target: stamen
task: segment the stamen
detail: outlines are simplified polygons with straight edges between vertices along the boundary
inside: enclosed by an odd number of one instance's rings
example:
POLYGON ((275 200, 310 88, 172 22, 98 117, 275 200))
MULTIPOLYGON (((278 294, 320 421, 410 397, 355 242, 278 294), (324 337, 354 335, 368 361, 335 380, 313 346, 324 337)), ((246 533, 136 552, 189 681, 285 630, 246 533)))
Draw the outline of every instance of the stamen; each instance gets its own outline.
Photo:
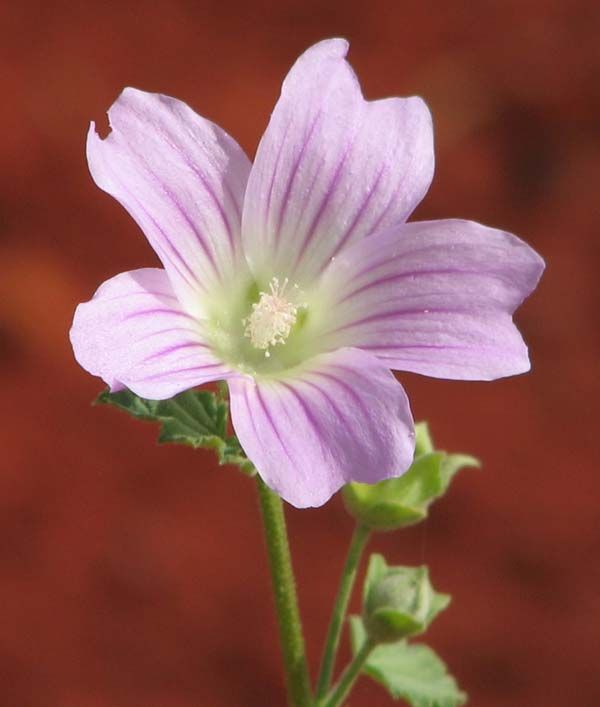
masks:
POLYGON ((289 301, 284 295, 288 284, 287 277, 281 287, 278 278, 274 277, 269 284, 270 292, 260 292, 260 300, 252 305, 252 311, 249 317, 245 318, 242 322, 245 326, 244 335, 250 338, 254 347, 265 350, 265 357, 270 357, 269 348, 280 344, 284 344, 296 322, 298 309, 302 306, 289 301))

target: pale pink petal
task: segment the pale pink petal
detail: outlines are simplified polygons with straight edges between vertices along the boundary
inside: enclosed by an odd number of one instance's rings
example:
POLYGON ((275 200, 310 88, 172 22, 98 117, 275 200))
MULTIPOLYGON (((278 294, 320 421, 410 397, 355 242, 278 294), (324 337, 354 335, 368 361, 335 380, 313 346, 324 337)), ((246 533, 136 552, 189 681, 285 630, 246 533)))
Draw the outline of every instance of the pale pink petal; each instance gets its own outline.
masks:
POLYGON ((249 180, 244 206, 242 230, 245 250, 255 272, 287 276, 293 281, 305 284, 348 244, 374 232, 405 220, 426 193, 432 177, 434 161, 431 116, 421 98, 392 98, 371 102, 364 101, 357 79, 345 59, 348 48, 346 40, 332 39, 313 46, 297 60, 284 82, 281 95, 259 147, 249 180))
POLYGON ((350 481, 372 483, 401 474, 411 464, 414 450, 414 427, 408 401, 403 389, 390 372, 375 356, 353 349, 345 349, 316 357, 281 380, 241 378, 229 380, 232 422, 240 442, 266 484, 296 507, 319 506, 326 502, 342 485, 350 481))
POLYGON ((90 170, 98 186, 113 196, 126 208, 142 229, 162 262, 180 299, 194 312, 203 298, 197 296, 240 271, 244 263, 240 239, 240 226, 243 197, 251 164, 235 141, 216 125, 198 115, 182 102, 169 97, 127 88, 109 110, 111 131, 105 139, 98 137, 93 122, 88 135, 87 151, 90 170))
POLYGON ((89 372, 102 378, 114 391, 126 387, 142 397, 153 399, 166 399, 184 390, 206 382, 229 377, 233 372, 215 358, 201 335, 201 323, 182 309, 164 270, 147 268, 120 274, 102 284, 91 301, 78 305, 70 334, 75 356, 80 365, 89 372))
POLYGON ((333 262, 325 275, 332 297, 335 325, 327 338, 327 347, 356 346, 375 354, 391 368, 451 379, 492 379, 524 372, 530 369, 527 348, 512 320, 512 313, 536 286, 544 267, 543 261, 532 248, 513 235, 469 221, 442 220, 407 224, 354 245, 333 262))

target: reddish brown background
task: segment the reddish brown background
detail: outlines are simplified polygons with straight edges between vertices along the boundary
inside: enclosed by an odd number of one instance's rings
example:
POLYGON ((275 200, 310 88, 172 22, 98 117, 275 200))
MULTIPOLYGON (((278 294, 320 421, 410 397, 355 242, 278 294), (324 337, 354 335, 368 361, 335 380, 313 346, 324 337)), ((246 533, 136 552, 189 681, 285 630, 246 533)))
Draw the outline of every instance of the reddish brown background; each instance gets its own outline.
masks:
MULTIPOLYGON (((520 233, 547 258, 549 267, 539 290, 517 315, 533 354, 532 374, 491 384, 443 382, 402 374, 417 418, 428 417, 440 446, 475 453, 485 461, 484 472, 466 472, 426 523, 403 534, 377 538, 374 545, 395 562, 429 562, 436 585, 454 594, 456 602, 431 631, 431 640, 479 707, 597 707, 600 703, 599 652, 599 482, 594 413, 599 394, 597 299, 600 33, 600 5, 590 1, 407 2, 230 1, 86 2, 5 2, 0 7, 0 373, 2 401, 0 480, 0 704, 4 707, 208 707, 281 705, 285 700, 253 484, 232 470, 216 468, 209 453, 154 445, 155 429, 116 412, 88 405, 102 385, 75 365, 66 336, 75 304, 89 297, 100 282, 119 271, 156 263, 153 254, 125 212, 91 183, 84 156, 84 138, 90 118, 105 124, 104 113, 124 85, 174 94, 229 130, 252 155, 289 65, 302 50, 320 38, 341 34, 352 40, 351 57, 368 97, 421 93, 434 111, 438 174, 417 218, 464 216, 520 233)), ((336 498, 324 509, 288 513, 313 669, 351 525, 336 498)), ((389 704, 381 689, 361 680, 352 707, 389 704)))

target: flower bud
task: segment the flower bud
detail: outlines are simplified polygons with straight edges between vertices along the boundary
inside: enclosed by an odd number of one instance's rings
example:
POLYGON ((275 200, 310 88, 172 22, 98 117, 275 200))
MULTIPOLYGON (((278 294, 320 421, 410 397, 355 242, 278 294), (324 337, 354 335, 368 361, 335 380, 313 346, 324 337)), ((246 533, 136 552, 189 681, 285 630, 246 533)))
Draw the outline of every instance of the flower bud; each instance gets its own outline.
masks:
POLYGON ((342 493, 346 509, 357 521, 373 530, 388 531, 417 523, 427 516, 429 504, 445 493, 453 476, 460 468, 480 465, 474 458, 463 455, 449 455, 444 452, 434 450, 426 423, 416 424, 416 437, 415 458, 410 468, 400 476, 371 485, 360 483, 350 483, 345 486, 342 493))
POLYGON ((381 555, 372 555, 366 580, 363 613, 364 626, 370 639, 377 644, 394 642, 424 632, 435 616, 449 604, 450 596, 435 592, 430 582, 427 568, 423 566, 415 568, 405 567, 388 567, 381 555))

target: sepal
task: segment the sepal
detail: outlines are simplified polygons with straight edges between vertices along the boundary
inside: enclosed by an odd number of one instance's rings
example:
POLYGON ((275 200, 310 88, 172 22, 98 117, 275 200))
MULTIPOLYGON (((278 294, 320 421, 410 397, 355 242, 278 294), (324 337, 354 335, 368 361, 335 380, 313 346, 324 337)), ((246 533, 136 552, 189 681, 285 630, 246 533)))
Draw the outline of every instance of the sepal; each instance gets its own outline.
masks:
POLYGON ((427 423, 420 423, 415 426, 416 438, 415 454, 413 463, 403 475, 371 485, 355 482, 346 485, 343 490, 343 499, 348 512, 358 521, 373 530, 388 531, 414 524, 426 518, 430 504, 446 492, 455 474, 462 468, 480 466, 480 462, 472 456, 460 454, 450 454, 434 449, 427 423))

